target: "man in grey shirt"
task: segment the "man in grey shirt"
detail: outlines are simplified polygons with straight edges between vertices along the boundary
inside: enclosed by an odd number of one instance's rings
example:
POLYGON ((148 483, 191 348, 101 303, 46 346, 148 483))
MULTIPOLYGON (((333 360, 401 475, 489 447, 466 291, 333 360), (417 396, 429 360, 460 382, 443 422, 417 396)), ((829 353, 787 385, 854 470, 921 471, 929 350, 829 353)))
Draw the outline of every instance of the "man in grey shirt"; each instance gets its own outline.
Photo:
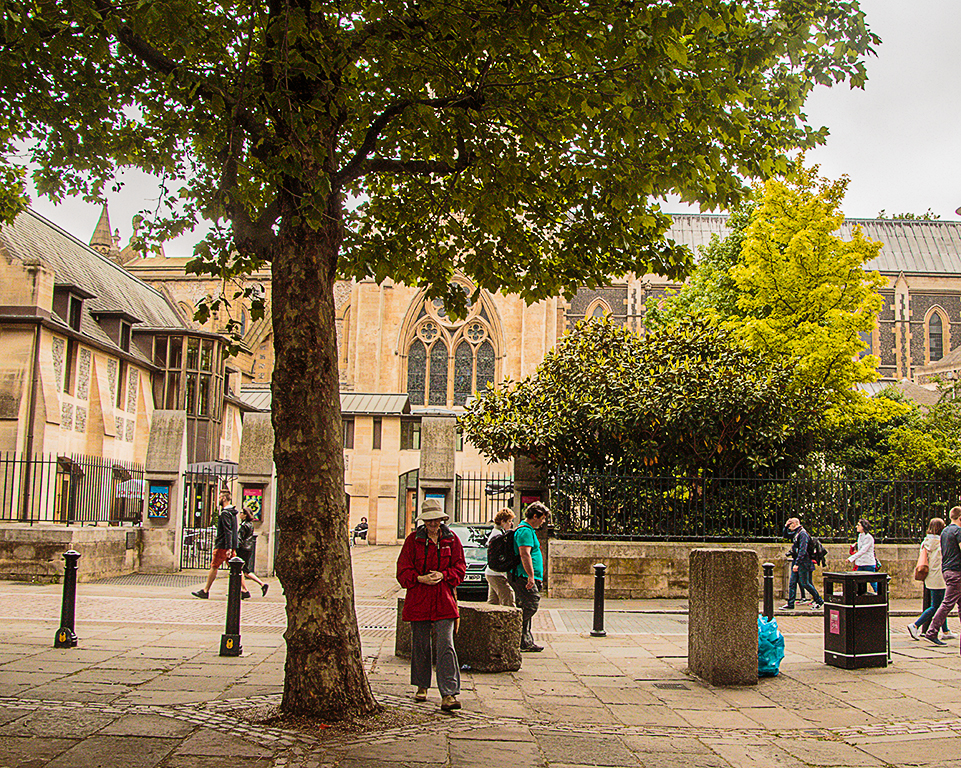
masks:
POLYGON ((939 633, 947 617, 961 598, 961 525, 961 506, 956 506, 949 511, 950 523, 941 533, 941 541, 942 571, 946 587, 944 598, 938 610, 934 616, 924 637, 935 645, 946 645, 939 637, 939 633))

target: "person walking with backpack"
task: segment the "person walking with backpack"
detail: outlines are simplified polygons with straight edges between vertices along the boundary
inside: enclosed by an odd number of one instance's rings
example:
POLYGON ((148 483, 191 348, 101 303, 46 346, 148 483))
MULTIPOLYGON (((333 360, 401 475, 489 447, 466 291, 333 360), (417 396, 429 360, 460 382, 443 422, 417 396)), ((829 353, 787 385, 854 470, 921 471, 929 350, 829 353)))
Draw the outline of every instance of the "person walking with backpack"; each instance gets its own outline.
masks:
POLYGON ((241 509, 239 513, 240 521, 238 532, 238 544, 236 553, 244 562, 242 569, 242 599, 250 598, 250 594, 246 582, 248 578, 261 586, 262 596, 266 596, 269 586, 253 572, 253 549, 256 536, 253 527, 254 517, 248 509, 241 509))
POLYGON ((799 583, 803 583, 807 591, 812 595, 813 601, 810 606, 810 610, 818 610, 822 608, 823 602, 819 593, 814 586, 812 576, 816 565, 810 554, 811 538, 807 531, 802 527, 798 518, 792 517, 786 521, 786 529, 793 537, 793 542, 790 554, 792 561, 792 569, 787 603, 780 608, 784 610, 793 610, 795 606, 797 587, 799 583))
MULTIPOLYGON (((494 605, 501 605, 514 608, 515 603, 513 591, 510 586, 506 573, 495 569, 489 564, 485 572, 485 576, 489 586, 488 603, 494 605)), ((507 535, 513 530, 514 512, 507 508, 503 508, 496 513, 494 520, 494 526, 487 540, 488 551, 491 551, 491 544, 494 540, 507 535)))
MULTIPOLYGON (((858 535, 855 552, 849 556, 848 560, 855 565, 857 571, 877 571, 877 560, 875 552, 875 541, 870 532, 871 526, 869 522, 864 519, 859 519, 856 528, 858 535)), ((878 592, 878 582, 871 582, 871 586, 874 592, 878 592)))
POLYGON ((520 564, 515 567, 507 577, 515 594, 516 606, 522 610, 522 630, 520 644, 520 650, 524 652, 540 652, 544 648, 535 644, 532 631, 532 620, 538 609, 543 577, 543 558, 536 530, 548 520, 549 509, 542 502, 533 502, 526 509, 525 520, 514 532, 515 553, 520 557, 520 564))
POLYGON ((194 596, 201 599, 208 599, 210 590, 217 577, 221 565, 235 555, 238 544, 238 532, 237 511, 231 502, 231 492, 224 487, 219 494, 220 511, 217 522, 217 530, 207 582, 204 588, 190 593, 194 596))

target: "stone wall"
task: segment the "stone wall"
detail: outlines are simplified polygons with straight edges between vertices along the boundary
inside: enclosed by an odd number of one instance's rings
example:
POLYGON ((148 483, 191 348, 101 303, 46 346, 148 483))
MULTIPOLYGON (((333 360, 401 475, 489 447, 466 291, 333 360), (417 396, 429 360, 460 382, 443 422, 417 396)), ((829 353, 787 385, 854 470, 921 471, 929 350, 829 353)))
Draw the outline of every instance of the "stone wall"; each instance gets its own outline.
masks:
POLYGON ((75 527, 44 525, 25 526, 14 524, 0 525, 0 579, 49 583, 59 581, 64 573, 63 553, 71 549, 80 552, 78 581, 88 581, 135 572, 140 568, 141 532, 140 528, 95 526, 75 527))
MULTIPOLYGON (((775 595, 780 596, 786 594, 788 574, 784 554, 790 547, 789 542, 777 543, 764 542, 744 543, 580 541, 553 539, 550 544, 548 563, 548 595, 553 598, 593 598, 594 563, 603 563, 607 566, 605 596, 610 599, 688 598, 690 550, 697 548, 718 548, 751 549, 757 552, 760 563, 775 562, 775 595)), ((921 598, 922 584, 912 579, 920 544, 882 545, 876 546, 882 572, 891 574, 891 598, 921 598)), ((817 568, 813 581, 820 590, 822 570, 843 571, 852 569, 847 560, 850 544, 826 544, 829 554, 826 569, 817 568)), ((763 574, 759 567, 759 585, 763 585, 763 574)))

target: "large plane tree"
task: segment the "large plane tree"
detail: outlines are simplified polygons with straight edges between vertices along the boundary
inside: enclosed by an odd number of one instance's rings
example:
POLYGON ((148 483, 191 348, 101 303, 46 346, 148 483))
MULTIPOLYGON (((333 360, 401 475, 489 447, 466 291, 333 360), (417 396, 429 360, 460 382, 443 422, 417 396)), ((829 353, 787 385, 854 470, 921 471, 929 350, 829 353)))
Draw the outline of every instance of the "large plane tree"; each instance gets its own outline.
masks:
POLYGON ((39 191, 55 199, 78 193, 101 199, 118 167, 137 166, 162 177, 170 216, 141 230, 145 237, 169 238, 205 217, 216 224, 197 249, 194 267, 227 277, 270 263, 276 366, 272 382, 279 540, 277 571, 287 597, 287 660, 282 710, 337 719, 377 707, 362 669, 348 555, 332 287, 337 276, 391 279, 425 287, 454 313, 466 300, 450 279, 459 271, 478 289, 515 292, 530 302, 631 271, 681 277, 691 257, 662 236, 670 221, 653 201, 671 192, 708 206, 731 206, 743 196, 745 179, 784 172, 794 149, 819 143, 826 134, 805 124, 804 98, 817 83, 865 83, 864 58, 876 42, 854 0, 468 0, 458 3, 441 0, 203 0, 4 0, 0 63, 0 139, 3 149, 1 213, 8 221, 24 203, 21 182, 27 167, 39 191))

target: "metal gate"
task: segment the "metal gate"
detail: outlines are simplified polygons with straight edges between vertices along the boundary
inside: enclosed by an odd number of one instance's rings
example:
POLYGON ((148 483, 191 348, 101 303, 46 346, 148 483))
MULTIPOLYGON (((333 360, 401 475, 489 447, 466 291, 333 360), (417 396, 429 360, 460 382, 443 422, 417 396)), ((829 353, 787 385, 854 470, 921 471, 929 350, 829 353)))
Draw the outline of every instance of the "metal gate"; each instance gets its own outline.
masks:
POLYGON ((482 525, 491 523, 498 510, 505 507, 513 509, 515 489, 513 476, 509 475, 465 475, 456 477, 455 496, 455 509, 452 519, 457 522, 482 525))
POLYGON ((190 465, 183 476, 184 488, 184 525, 182 533, 181 569, 208 568, 211 561, 218 515, 218 496, 220 488, 226 486, 236 495, 237 490, 230 487, 237 474, 237 465, 232 462, 217 461, 190 465))

